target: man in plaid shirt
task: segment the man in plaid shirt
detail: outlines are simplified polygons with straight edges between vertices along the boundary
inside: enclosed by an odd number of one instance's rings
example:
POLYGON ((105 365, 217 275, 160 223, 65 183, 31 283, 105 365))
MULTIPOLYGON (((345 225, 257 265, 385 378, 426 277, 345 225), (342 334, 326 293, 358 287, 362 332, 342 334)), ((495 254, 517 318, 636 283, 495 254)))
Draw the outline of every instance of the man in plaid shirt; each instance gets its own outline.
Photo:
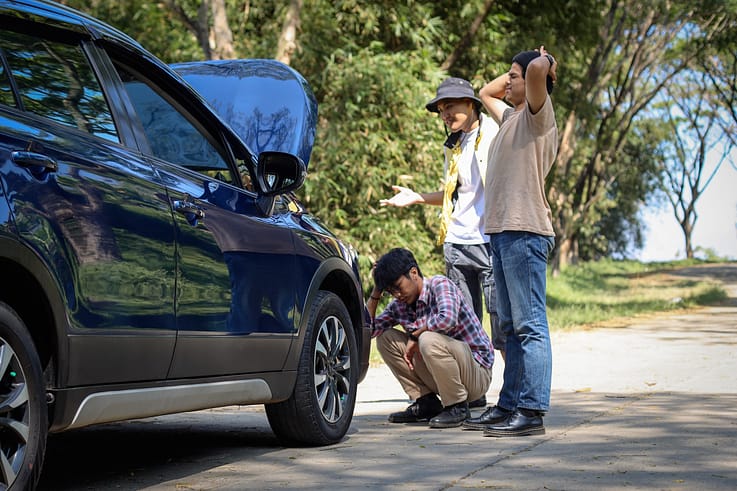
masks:
POLYGON ((460 426, 470 415, 468 401, 476 400, 486 393, 490 385, 494 355, 490 340, 473 310, 455 284, 446 277, 440 275, 425 279, 412 253, 405 249, 397 248, 390 251, 377 261, 373 273, 375 285, 367 305, 373 318, 383 291, 394 297, 382 313, 374 317, 372 336, 377 338, 377 347, 383 359, 411 399, 416 401, 403 411, 389 415, 389 422, 402 423, 429 421, 429 427, 440 428, 460 426), (405 332, 393 328, 400 324, 405 332))

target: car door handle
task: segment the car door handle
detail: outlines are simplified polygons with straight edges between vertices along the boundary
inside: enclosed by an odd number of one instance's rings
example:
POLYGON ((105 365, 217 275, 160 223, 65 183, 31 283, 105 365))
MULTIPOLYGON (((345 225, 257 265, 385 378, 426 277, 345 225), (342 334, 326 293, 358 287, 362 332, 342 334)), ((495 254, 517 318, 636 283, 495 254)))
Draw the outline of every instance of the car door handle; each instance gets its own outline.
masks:
POLYGON ((185 200, 177 200, 173 201, 173 210, 183 215, 192 226, 196 226, 198 221, 205 219, 205 211, 200 207, 194 204, 193 202, 185 200))
POLYGON ((14 163, 25 168, 41 167, 40 172, 56 172, 58 169, 58 165, 55 160, 43 154, 29 151, 13 151, 11 154, 11 158, 14 163))

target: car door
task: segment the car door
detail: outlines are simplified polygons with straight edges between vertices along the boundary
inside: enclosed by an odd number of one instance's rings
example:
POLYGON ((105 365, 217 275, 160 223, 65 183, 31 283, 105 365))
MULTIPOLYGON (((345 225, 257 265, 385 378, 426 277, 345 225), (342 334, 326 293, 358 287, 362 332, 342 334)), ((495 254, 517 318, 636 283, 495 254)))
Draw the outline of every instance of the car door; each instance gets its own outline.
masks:
POLYGON ((295 254, 292 236, 279 214, 273 214, 248 187, 252 161, 243 144, 223 126, 198 118, 198 107, 189 100, 175 97, 181 88, 173 81, 151 77, 152 67, 132 66, 117 61, 115 67, 139 127, 139 140, 146 143, 146 152, 167 188, 174 217, 177 239, 177 279, 176 310, 178 337, 169 377, 178 378, 274 371, 282 368, 295 333, 295 287, 293 277, 295 254), (240 148, 241 160, 236 162, 233 147, 240 148))
POLYGON ((44 38, 41 30, 10 30, 9 26, 2 26, 3 74, 3 97, 0 101, 0 172, 17 232, 22 243, 36 254, 51 271, 64 302, 67 326, 60 326, 59 356, 75 360, 71 365, 60 361, 60 384, 74 386, 164 378, 169 368, 176 338, 174 311, 175 265, 175 230, 164 187, 150 164, 131 148, 125 123, 110 105, 98 73, 90 63, 94 58, 81 36, 44 38))

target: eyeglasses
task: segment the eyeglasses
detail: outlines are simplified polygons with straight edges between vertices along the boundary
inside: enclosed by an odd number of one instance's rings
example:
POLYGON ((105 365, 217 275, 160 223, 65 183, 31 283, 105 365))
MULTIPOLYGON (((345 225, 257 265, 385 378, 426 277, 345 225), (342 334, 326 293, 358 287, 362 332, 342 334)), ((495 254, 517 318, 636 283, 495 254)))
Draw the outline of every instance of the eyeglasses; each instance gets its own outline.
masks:
POLYGON ((401 292, 401 284, 406 275, 402 275, 396 280, 394 284, 389 286, 384 289, 384 293, 385 293, 391 296, 395 296, 401 292))

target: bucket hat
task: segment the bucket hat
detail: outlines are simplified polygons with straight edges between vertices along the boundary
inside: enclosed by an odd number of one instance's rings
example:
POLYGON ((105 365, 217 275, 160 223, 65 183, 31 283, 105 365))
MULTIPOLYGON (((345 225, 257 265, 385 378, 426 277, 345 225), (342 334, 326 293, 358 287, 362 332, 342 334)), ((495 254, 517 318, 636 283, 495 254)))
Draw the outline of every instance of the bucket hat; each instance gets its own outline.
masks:
POLYGON ((449 77, 442 82, 439 86, 435 97, 427 103, 425 107, 429 111, 437 113, 438 111, 437 103, 441 100, 446 99, 472 99, 477 106, 482 106, 481 100, 476 97, 474 90, 469 81, 461 78, 453 77, 449 77))

